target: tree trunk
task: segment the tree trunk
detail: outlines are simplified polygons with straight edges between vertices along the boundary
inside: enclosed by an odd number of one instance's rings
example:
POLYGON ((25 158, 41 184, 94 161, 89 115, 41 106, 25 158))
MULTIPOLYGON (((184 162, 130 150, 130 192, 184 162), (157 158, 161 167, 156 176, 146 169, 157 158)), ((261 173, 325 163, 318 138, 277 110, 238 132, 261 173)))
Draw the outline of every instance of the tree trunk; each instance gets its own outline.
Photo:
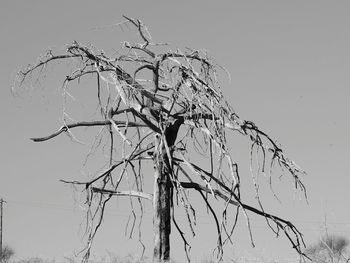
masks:
MULTIPOLYGON (((153 207, 154 211, 153 220, 154 248, 153 253, 153 262, 167 262, 170 258, 170 242, 171 220, 171 211, 173 187, 170 176, 171 172, 171 166, 163 143, 160 137, 156 136, 156 145, 153 157, 155 173, 154 184, 153 207)), ((177 132, 171 137, 167 136, 168 147, 171 147, 175 141, 174 135, 176 139, 177 132)), ((178 130, 178 126, 176 130, 178 130)))
POLYGON ((155 175, 154 188, 154 195, 153 204, 154 212, 153 221, 154 239, 154 243, 153 262, 165 262, 169 261, 170 257, 170 243, 171 221, 171 212, 172 186, 170 176, 170 168, 167 155, 165 149, 164 145, 162 143, 160 138, 157 138, 158 144, 159 143, 154 154, 155 175))
MULTIPOLYGON (((167 262, 170 258, 170 243, 171 221, 171 209, 172 203, 173 185, 171 181, 172 166, 169 162, 169 160, 164 143, 159 134, 155 137, 155 149, 153 157, 155 173, 153 205, 154 211, 153 221, 154 239, 154 245, 153 262, 167 262)), ((176 140, 179 129, 183 123, 183 119, 177 119, 165 129, 165 137, 171 154, 172 156, 172 148, 176 140)))

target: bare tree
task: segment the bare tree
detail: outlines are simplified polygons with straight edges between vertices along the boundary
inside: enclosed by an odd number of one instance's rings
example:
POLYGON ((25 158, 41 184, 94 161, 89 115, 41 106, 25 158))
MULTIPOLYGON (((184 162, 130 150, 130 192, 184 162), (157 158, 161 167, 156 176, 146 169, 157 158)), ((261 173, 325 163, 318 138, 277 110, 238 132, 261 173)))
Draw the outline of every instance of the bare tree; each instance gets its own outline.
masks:
POLYGON ((153 43, 150 34, 144 24, 138 20, 125 17, 125 21, 118 26, 133 26, 141 39, 140 43, 124 42, 115 55, 110 56, 92 47, 75 42, 67 47, 66 53, 57 55, 50 51, 35 64, 18 73, 18 82, 20 86, 35 73, 45 68, 48 64, 66 60, 72 67, 72 71, 64 79, 62 88, 64 102, 69 98, 71 85, 84 78, 94 79, 96 91, 96 103, 99 109, 98 119, 73 121, 69 117, 69 113, 64 110, 63 125, 57 131, 45 137, 31 138, 35 143, 49 140, 63 133, 68 135, 74 140, 73 130, 84 127, 99 127, 94 138, 92 149, 102 148, 108 155, 104 170, 86 181, 68 180, 62 181, 85 190, 88 209, 86 216, 88 237, 84 260, 88 259, 94 237, 101 225, 107 203, 114 197, 126 196, 130 199, 133 230, 137 214, 142 218, 144 203, 142 199, 153 201, 154 248, 153 261, 168 261, 170 257, 170 226, 174 226, 182 238, 188 261, 190 245, 182 228, 176 221, 177 217, 175 212, 177 207, 184 209, 190 231, 195 234, 194 226, 196 222, 194 205, 189 196, 190 189, 197 192, 211 215, 217 231, 217 259, 222 259, 224 245, 231 242, 239 214, 243 214, 253 243, 249 214, 254 214, 265 218, 267 224, 276 235, 283 232, 297 252, 302 254, 301 248, 304 244, 302 235, 292 223, 265 211, 259 197, 259 183, 254 180, 257 199, 257 207, 247 204, 241 197, 241 183, 238 165, 231 156, 227 137, 231 134, 246 137, 251 143, 251 172, 255 180, 262 172, 272 177, 271 169, 278 165, 293 178, 295 187, 307 195, 300 178, 304 173, 294 162, 288 159, 278 144, 252 122, 241 119, 224 98, 218 79, 218 71, 223 69, 204 52, 196 50, 171 50, 167 44, 153 43), (152 194, 145 191, 144 182, 149 179, 142 176, 150 162, 154 169, 154 186, 152 194), (213 207, 212 202, 222 200, 222 208, 213 207), (196 162, 196 155, 206 160, 205 164, 196 162))

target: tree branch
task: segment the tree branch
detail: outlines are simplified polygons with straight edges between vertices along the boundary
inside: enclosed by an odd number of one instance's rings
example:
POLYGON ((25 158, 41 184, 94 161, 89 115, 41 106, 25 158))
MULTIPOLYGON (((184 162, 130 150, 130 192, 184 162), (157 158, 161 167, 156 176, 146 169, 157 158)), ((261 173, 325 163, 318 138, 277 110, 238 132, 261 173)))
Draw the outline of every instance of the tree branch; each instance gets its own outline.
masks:
MULTIPOLYGON (((44 137, 30 138, 32 141, 37 142, 41 142, 46 141, 55 137, 64 132, 67 132, 69 129, 77 127, 81 127, 100 126, 104 126, 111 125, 111 124, 110 120, 99 120, 95 121, 83 121, 69 124, 65 126, 63 126, 56 132, 50 135, 44 137)), ((147 127, 147 125, 139 123, 133 122, 118 121, 114 121, 118 126, 123 127, 127 127, 125 126, 132 127, 147 127)))
POLYGON ((117 191, 102 189, 94 187, 92 187, 92 191, 96 193, 111 195, 122 196, 134 197, 146 199, 150 201, 154 200, 153 199, 153 195, 148 193, 141 192, 132 190, 122 191, 117 191))
MULTIPOLYGON (((305 247, 303 236, 299 230, 290 222, 279 217, 265 212, 241 202, 239 197, 229 188, 222 182, 215 177, 198 166, 192 163, 190 163, 193 167, 195 169, 201 173, 203 173, 207 176, 213 180, 221 187, 230 194, 230 196, 234 197, 235 201, 225 195, 220 191, 216 189, 206 189, 205 187, 193 182, 187 182, 181 183, 181 186, 184 187, 196 189, 198 191, 204 191, 210 193, 214 192, 218 196, 228 202, 232 204, 241 206, 245 210, 247 210, 263 217, 271 220, 275 223, 278 228, 283 230, 286 236, 290 241, 296 251, 301 255, 306 256, 301 250, 301 246, 300 241, 305 247), (289 229, 295 237, 295 239, 292 238, 288 232, 289 229)), ((174 157, 174 160, 183 162, 183 161, 174 157)))

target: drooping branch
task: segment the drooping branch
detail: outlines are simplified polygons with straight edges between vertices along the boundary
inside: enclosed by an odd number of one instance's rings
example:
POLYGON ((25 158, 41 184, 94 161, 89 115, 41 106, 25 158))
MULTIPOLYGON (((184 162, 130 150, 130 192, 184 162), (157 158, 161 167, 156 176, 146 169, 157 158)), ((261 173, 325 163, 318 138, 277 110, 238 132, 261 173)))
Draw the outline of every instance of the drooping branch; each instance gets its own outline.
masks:
POLYGON ((188 189, 193 189, 200 192, 204 192, 210 194, 214 193, 214 195, 219 197, 226 201, 232 205, 237 206, 239 206, 239 203, 223 194, 218 190, 217 189, 213 189, 212 191, 207 187, 201 185, 197 183, 191 182, 181 182, 181 187, 188 189))
POLYGON ((92 187, 92 189, 91 190, 96 193, 104 194, 109 195, 122 196, 133 197, 142 198, 151 201, 153 200, 153 196, 152 194, 136 191, 128 190, 130 191, 117 191, 102 189, 96 187, 92 187))
MULTIPOLYGON (((69 184, 78 185, 84 185, 85 189, 87 189, 93 184, 98 181, 102 179, 105 180, 106 177, 112 173, 115 169, 123 164, 130 162, 132 160, 137 160, 136 158, 145 153, 150 151, 150 150, 154 148, 154 144, 150 144, 145 147, 133 152, 133 153, 125 158, 125 159, 111 165, 103 172, 95 178, 91 179, 90 181, 84 182, 73 180, 75 181, 60 180, 61 182, 69 184)), ((135 149, 137 148, 136 146, 135 149)))
MULTIPOLYGON (((111 124, 110 120, 102 120, 98 121, 84 121, 73 123, 63 126, 56 132, 44 137, 31 138, 32 141, 37 142, 41 142, 49 140, 55 137, 64 132, 66 132, 73 128, 80 127, 102 126, 112 125, 111 124)), ((121 126, 119 127, 124 127, 128 126, 129 127, 147 127, 145 126, 147 125, 133 122, 118 121, 114 121, 116 125, 121 126)))
POLYGON ((51 50, 48 50, 46 54, 43 59, 40 59, 38 63, 34 66, 29 65, 26 69, 19 71, 18 75, 19 79, 19 85, 22 85, 24 80, 28 77, 28 75, 37 69, 45 66, 50 62, 57 60, 62 60, 67 59, 76 58, 80 55, 69 54, 61 55, 55 56, 57 55, 53 55, 51 50))
MULTIPOLYGON (((242 209, 246 210, 270 220, 276 224, 277 228, 283 230, 286 236, 292 244, 294 249, 296 249, 299 254, 305 256, 302 251, 301 245, 305 247, 303 236, 299 230, 290 222, 279 217, 253 207, 242 202, 238 196, 230 189, 219 180, 211 174, 207 172, 198 166, 192 163, 190 163, 198 172, 206 176, 207 176, 220 186, 221 188, 225 190, 227 194, 222 193, 220 190, 211 188, 205 187, 197 183, 191 182, 181 182, 181 186, 185 188, 191 188, 196 190, 200 192, 205 192, 219 197, 225 201, 233 205, 242 207, 242 209), (295 237, 293 238, 289 233, 289 229, 295 237)), ((177 161, 181 161, 183 160, 175 159, 177 161)), ((182 170, 184 168, 179 168, 182 170)))

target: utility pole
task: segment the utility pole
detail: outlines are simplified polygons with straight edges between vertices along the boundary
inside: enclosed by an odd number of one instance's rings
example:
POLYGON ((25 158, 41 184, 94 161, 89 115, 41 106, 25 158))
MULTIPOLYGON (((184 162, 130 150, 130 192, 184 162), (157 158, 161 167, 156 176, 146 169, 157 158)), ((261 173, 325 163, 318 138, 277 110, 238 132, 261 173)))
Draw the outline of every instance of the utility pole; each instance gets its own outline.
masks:
POLYGON ((2 254, 3 250, 2 241, 3 223, 3 203, 5 202, 1 197, 0 202, 0 259, 2 259, 2 254))

